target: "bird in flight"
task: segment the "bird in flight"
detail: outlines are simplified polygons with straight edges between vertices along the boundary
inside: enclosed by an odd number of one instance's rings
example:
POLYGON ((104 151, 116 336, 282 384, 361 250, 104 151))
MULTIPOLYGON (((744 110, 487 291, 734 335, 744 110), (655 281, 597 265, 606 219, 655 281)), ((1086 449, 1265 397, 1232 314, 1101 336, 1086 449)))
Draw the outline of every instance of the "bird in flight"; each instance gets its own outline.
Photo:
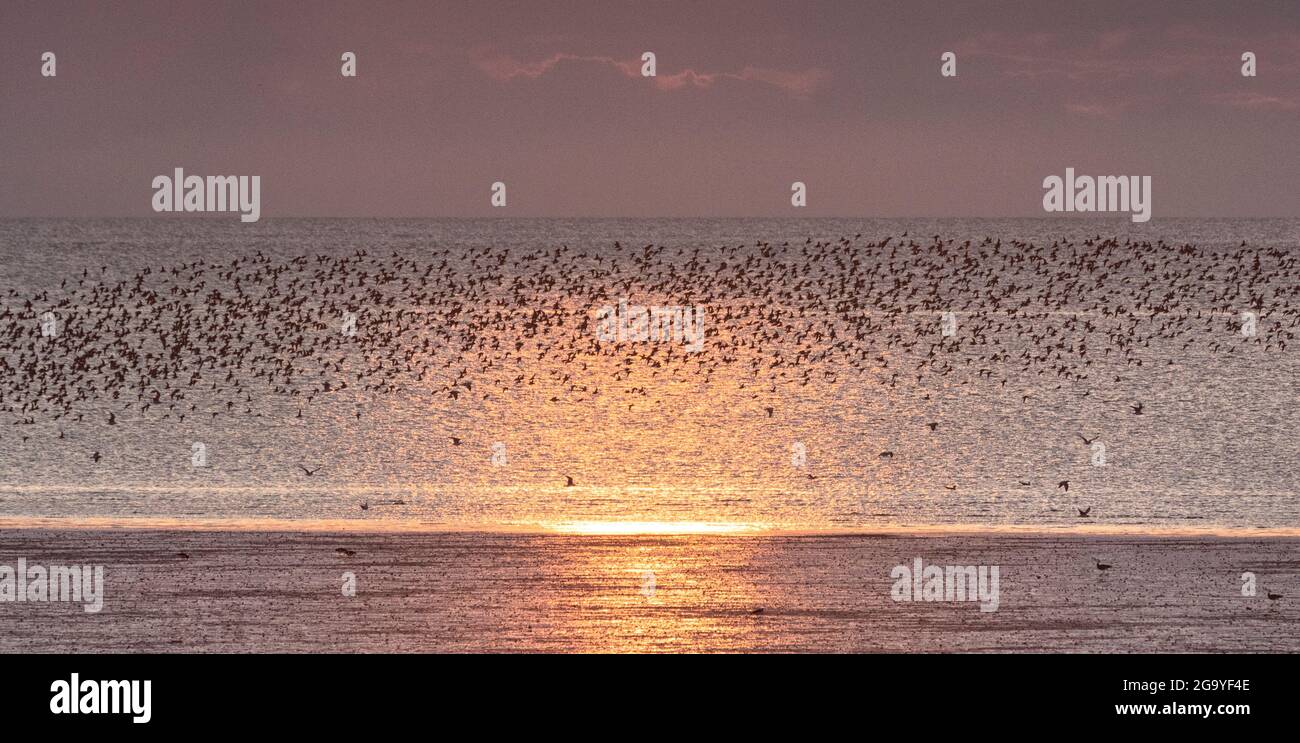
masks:
POLYGON ((1085 509, 1077 509, 1079 517, 1084 518, 1090 517, 1090 512, 1092 507, 1089 507, 1085 509))
POLYGON ((1063 489, 1068 492, 1069 488, 1069 480, 1063 480, 1059 482, 1057 487, 1063 489))
POLYGON ((459 437, 451 436, 450 438, 453 444, 453 445, 457 446, 461 445, 462 441, 459 437))
POLYGON ((1095 441, 1099 438, 1096 436, 1090 439, 1086 437, 1081 434, 1076 434, 1076 436, 1082 440, 1086 445, 1090 445, 1095 441))
POLYGON ((1140 402, 1136 405, 1130 405, 1135 415, 1142 415, 1144 408, 1144 403, 1140 402))
POLYGON ((301 464, 297 466, 299 466, 304 472, 307 476, 312 476, 323 468, 323 466, 319 466, 314 469, 309 469, 301 464))
POLYGON ((575 483, 572 477, 566 475, 566 487, 574 487, 575 483))

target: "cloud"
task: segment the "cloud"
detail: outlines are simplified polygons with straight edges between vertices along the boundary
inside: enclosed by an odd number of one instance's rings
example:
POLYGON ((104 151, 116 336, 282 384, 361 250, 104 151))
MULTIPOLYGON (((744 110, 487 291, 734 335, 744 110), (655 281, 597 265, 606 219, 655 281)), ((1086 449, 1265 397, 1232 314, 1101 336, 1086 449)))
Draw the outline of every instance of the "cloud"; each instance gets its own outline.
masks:
POLYGON ((484 72, 495 79, 505 81, 518 77, 537 78, 549 72, 561 63, 567 61, 602 64, 617 67, 626 75, 631 76, 639 74, 639 65, 629 66, 630 63, 620 62, 610 57, 598 56, 587 56, 564 53, 556 53, 546 58, 533 62, 520 62, 507 55, 481 53, 475 55, 475 64, 484 72))
POLYGON ((1115 104, 1091 102, 1087 103, 1077 102, 1067 102, 1063 105, 1067 111, 1084 116, 1102 118, 1112 118, 1122 111, 1124 106, 1115 104))
POLYGON ((1237 91, 1210 96, 1206 99, 1212 104, 1247 109, 1262 109, 1290 111, 1300 109, 1300 101, 1293 97, 1275 96, 1249 91, 1237 91))
MULTIPOLYGON (((658 90, 671 91, 691 88, 704 89, 712 87, 720 81, 753 82, 773 87, 795 96, 807 96, 816 91, 829 77, 828 72, 816 68, 800 71, 792 71, 748 66, 737 72, 702 72, 689 68, 670 74, 661 73, 649 80, 658 90)), ((606 56, 576 54, 559 52, 539 60, 524 62, 504 54, 482 52, 474 55, 474 63, 480 70, 499 81, 507 81, 520 77, 535 79, 554 71, 563 63, 573 63, 599 65, 615 69, 628 78, 641 78, 641 60, 626 61, 606 56)))
POLYGON ((984 60, 990 72, 1016 81, 1037 82, 1045 95, 1055 97, 1066 112, 1080 116, 1110 118, 1134 112, 1156 110, 1183 102, 1251 110, 1296 110, 1300 95, 1294 79, 1300 66, 1300 34, 1280 32, 1253 38, 1230 37, 1183 26, 1174 26, 1161 30, 1137 30, 1121 27, 1084 38, 1047 33, 1023 34, 987 33, 969 37, 953 46, 957 54, 984 60), (1255 78, 1243 78, 1239 73, 1243 50, 1258 54, 1260 74, 1255 78))
POLYGON ((1134 79, 1180 77, 1210 79, 1221 72, 1236 72, 1242 51, 1252 50, 1268 61, 1272 72, 1293 73, 1300 62, 1300 34, 1280 33, 1252 39, 1221 36, 1183 27, 1172 27, 1163 31, 1136 32, 1128 28, 1120 28, 1097 34, 1080 43, 1077 37, 1042 33, 1020 35, 1001 33, 986 33, 964 39, 955 46, 957 54, 993 59, 1002 75, 1021 78, 1060 77, 1071 81, 1100 83, 1134 79))

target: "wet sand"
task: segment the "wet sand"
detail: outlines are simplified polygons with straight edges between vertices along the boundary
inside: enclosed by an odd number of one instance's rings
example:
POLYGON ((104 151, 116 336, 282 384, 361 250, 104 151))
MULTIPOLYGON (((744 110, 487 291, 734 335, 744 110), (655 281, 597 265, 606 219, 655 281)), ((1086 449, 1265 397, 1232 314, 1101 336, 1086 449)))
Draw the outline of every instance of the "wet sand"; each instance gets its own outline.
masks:
POLYGON ((73 603, 0 603, 0 652, 484 652, 755 651, 1084 652, 1300 652, 1300 538, 1259 538, 993 534, 789 536, 756 535, 612 536, 549 534, 305 532, 0 528, 0 565, 104 564, 106 572, 104 609, 92 615, 73 603), (926 564, 999 566, 999 607, 986 614, 973 602, 898 602, 891 599, 891 569, 920 557, 926 564), (1256 574, 1257 596, 1242 596, 1242 572, 1256 574), (344 596, 345 573, 355 574, 356 595, 344 596), (1094 557, 1114 567, 1097 570, 1094 557), (1286 596, 1271 602, 1267 590, 1286 596))

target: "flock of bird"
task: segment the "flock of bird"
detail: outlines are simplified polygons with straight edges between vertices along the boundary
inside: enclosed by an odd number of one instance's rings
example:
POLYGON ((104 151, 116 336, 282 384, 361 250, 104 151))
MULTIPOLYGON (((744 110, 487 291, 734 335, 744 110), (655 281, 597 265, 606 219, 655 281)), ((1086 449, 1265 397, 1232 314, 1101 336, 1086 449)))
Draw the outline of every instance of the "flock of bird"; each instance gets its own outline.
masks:
MULTIPOLYGON (((550 404, 571 405, 606 395, 654 404, 651 383, 686 379, 739 385, 755 403, 730 414, 775 417, 780 391, 853 381, 882 387, 981 384, 1018 389, 1027 403, 1036 389, 1070 389, 1085 397, 1124 377, 1189 354, 1240 354, 1249 346, 1270 354, 1287 350, 1300 323, 1300 264, 1288 250, 1245 245, 1225 250, 1105 238, 1035 244, 1019 241, 920 238, 904 234, 880 239, 855 237, 703 247, 626 246, 471 249, 433 247, 381 256, 368 252, 275 258, 259 252, 218 262, 203 260, 143 268, 122 279, 107 266, 87 267, 52 289, 0 297, 0 415, 8 418, 0 439, 29 439, 23 427, 49 421, 62 439, 62 426, 96 411, 106 426, 127 418, 160 423, 268 414, 267 395, 290 402, 275 409, 298 418, 311 415, 315 403, 346 390, 363 397, 415 392, 454 405, 539 391, 550 404), (707 313, 702 351, 677 343, 615 343, 597 337, 595 310, 626 298, 633 304, 704 308, 707 313), (1260 317, 1253 337, 1239 331, 1246 310, 1260 317), (943 333, 945 312, 956 321, 956 333, 943 333)), ((1142 400, 1122 400, 1135 416, 1147 410, 1142 400)))

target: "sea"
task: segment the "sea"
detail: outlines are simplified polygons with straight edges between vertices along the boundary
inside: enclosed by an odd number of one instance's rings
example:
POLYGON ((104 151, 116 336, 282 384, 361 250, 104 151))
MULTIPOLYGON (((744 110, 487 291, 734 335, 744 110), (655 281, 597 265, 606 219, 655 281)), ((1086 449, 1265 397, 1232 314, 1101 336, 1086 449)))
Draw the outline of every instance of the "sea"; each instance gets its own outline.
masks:
POLYGON ((1300 343, 1288 342, 1300 312, 1300 220, 1288 219, 888 219, 264 219, 0 219, 0 504, 0 521, 133 524, 326 523, 380 529, 556 530, 581 533, 960 528, 1256 531, 1300 529, 1300 343), (619 305, 688 308, 703 313, 704 347, 692 350, 676 338, 601 340, 593 317, 619 305))

